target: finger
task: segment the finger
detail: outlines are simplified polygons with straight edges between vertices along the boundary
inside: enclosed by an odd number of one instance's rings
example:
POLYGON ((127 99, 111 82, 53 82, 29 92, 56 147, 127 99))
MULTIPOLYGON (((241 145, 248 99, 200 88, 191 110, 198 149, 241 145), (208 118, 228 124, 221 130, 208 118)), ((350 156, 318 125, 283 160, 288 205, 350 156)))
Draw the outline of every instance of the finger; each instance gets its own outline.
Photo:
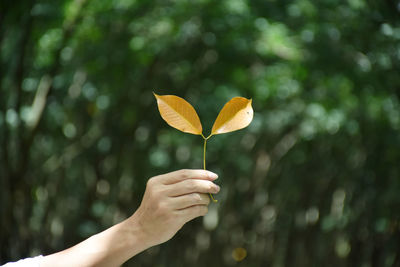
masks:
POLYGON ((168 185, 166 191, 167 195, 171 197, 175 197, 184 195, 192 193, 210 193, 215 194, 219 192, 220 191, 220 187, 212 182, 207 180, 195 179, 189 179, 173 184, 175 185, 168 185))
POLYGON ((190 193, 192 194, 188 194, 180 196, 170 198, 172 204, 171 204, 174 209, 183 209, 196 205, 207 205, 210 203, 210 199, 208 195, 207 194, 197 193, 190 193))
POLYGON ((159 176, 163 184, 173 184, 184 180, 191 179, 199 179, 208 180, 212 181, 218 178, 218 175, 210 171, 197 169, 181 169, 183 170, 179 170, 165 174, 159 176))
POLYGON ((180 216, 182 218, 185 223, 197 217, 206 215, 208 211, 208 206, 206 205, 196 205, 184 209, 178 210, 176 211, 179 217, 180 216))

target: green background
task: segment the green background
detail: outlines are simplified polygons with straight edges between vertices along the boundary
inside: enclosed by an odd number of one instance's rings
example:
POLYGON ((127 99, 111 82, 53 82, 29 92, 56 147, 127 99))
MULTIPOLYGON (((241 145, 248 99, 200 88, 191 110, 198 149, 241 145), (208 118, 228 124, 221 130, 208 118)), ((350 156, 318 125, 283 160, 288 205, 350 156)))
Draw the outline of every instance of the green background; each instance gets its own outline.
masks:
POLYGON ((233 96, 252 98, 255 115, 250 126, 240 131, 212 137, 207 146, 207 168, 219 174, 218 183, 221 187, 218 204, 211 204, 209 214, 189 223, 169 242, 144 252, 127 262, 127 266, 400 266, 400 1, 326 0, 263 0, 103 0, 99 1, 79 0, 1 1, 0 8, 1 85, 0 98, 0 262, 62 250, 128 217, 139 205, 148 177, 183 168, 202 168, 202 138, 177 131, 166 124, 159 115, 153 93, 178 95, 185 98, 195 107, 203 123, 204 134, 208 135, 219 110, 233 96), (245 251, 247 256, 237 263, 239 254, 245 251))

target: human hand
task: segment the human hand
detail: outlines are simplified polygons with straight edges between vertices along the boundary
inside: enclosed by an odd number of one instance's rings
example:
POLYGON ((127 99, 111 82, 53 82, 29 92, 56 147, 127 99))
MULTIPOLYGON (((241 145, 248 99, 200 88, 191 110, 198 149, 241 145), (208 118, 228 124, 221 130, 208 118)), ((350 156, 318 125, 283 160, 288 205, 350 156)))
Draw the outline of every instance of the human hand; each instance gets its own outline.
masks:
POLYGON ((214 194, 219 192, 219 186, 213 183, 218 176, 210 171, 184 169, 153 177, 147 183, 146 190, 141 204, 137 211, 128 219, 142 230, 144 235, 144 242, 150 247, 164 242, 172 238, 181 227, 187 222, 199 216, 203 216, 207 213, 210 200, 208 194, 210 193, 214 194))
POLYGON ((99 233, 68 249, 42 257, 41 267, 87 266, 110 267, 119 266, 135 255, 150 247, 164 242, 172 238, 185 223, 199 216, 207 214, 207 207, 210 201, 207 193, 219 193, 219 187, 211 181, 217 180, 217 175, 211 172, 203 170, 181 170, 161 175, 149 179, 141 205, 131 217, 99 233))

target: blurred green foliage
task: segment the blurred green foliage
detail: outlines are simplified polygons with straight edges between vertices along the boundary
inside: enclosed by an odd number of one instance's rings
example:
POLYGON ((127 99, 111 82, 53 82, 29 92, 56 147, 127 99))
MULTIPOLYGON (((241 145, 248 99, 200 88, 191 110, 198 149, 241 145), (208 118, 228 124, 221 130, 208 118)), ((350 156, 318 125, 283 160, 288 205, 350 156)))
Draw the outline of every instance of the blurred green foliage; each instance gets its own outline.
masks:
POLYGON ((211 204, 208 216, 187 224, 171 241, 142 253, 125 264, 132 266, 400 266, 400 2, 364 0, 279 1, 275 0, 181 0, 159 1, 131 0, 21 0, 17 3, 3 0, 0 5, 1 84, 0 99, 0 261, 5 262, 23 257, 62 250, 126 218, 139 206, 148 177, 182 168, 202 168, 202 140, 197 136, 183 134, 167 126, 160 117, 152 93, 180 95, 193 104, 201 116, 207 135, 217 113, 228 99, 238 95, 254 99, 255 118, 248 129, 210 139, 207 154, 207 167, 220 175, 219 183, 222 187, 218 204, 211 204))

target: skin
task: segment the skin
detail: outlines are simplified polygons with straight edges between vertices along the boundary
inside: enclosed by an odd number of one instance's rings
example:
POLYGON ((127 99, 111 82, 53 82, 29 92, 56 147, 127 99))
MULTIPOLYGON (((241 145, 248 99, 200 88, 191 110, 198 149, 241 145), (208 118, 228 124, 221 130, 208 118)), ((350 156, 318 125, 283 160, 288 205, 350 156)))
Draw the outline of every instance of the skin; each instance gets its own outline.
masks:
POLYGON ((131 217, 97 234, 70 248, 57 253, 46 256, 42 259, 41 267, 77 266, 81 267, 92 266, 105 266, 110 267, 119 266, 129 259, 142 251, 171 239, 185 223, 199 216, 204 216, 207 212, 210 201, 208 194, 217 194, 221 188, 212 182, 219 176, 209 171, 184 169, 153 177, 148 180, 144 196, 141 205, 131 217))

